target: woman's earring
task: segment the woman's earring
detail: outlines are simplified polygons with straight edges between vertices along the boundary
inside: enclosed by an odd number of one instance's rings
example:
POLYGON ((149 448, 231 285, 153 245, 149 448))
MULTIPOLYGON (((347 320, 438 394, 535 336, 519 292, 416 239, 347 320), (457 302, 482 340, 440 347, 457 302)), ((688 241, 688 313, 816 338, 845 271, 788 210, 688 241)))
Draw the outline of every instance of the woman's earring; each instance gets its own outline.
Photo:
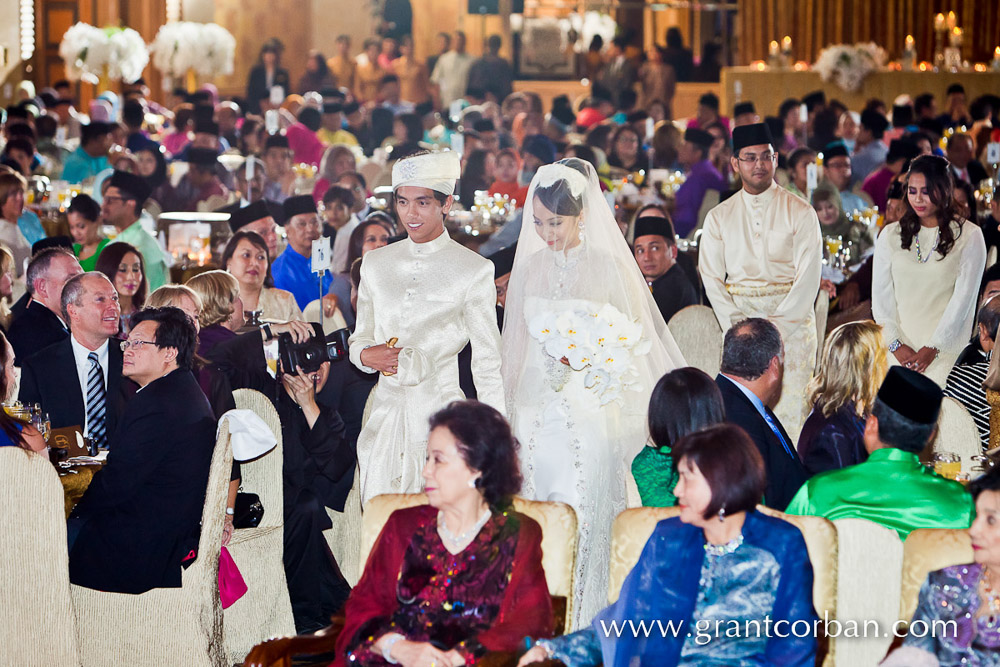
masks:
POLYGON ((718 517, 720 522, 723 522, 725 519, 725 509, 723 506, 719 511, 718 517))
POLYGON ((469 480, 468 483, 469 488, 473 489, 477 488, 477 483, 478 477, 469 480))
POLYGON ((581 221, 578 226, 578 236, 581 243, 584 239, 584 234, 585 230, 584 223, 581 221))

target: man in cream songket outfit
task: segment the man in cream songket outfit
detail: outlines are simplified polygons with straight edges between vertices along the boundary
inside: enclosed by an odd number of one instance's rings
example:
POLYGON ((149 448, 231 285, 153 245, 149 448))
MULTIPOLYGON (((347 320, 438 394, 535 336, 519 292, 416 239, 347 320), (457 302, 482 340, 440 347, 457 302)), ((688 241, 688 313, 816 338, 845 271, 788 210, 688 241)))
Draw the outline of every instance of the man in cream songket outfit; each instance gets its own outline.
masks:
POLYGON ((378 494, 419 492, 422 487, 421 469, 424 465, 429 416, 452 401, 466 398, 459 387, 458 354, 471 340, 472 356, 471 367, 479 399, 505 413, 503 386, 500 371, 500 338, 495 309, 496 297, 492 262, 450 239, 443 222, 452 205, 456 181, 460 176, 460 162, 457 152, 423 153, 396 162, 391 173, 397 216, 407 230, 408 238, 365 254, 358 293, 356 330, 350 339, 350 362, 368 373, 381 372, 369 402, 368 416, 357 442, 362 504, 378 494))
POLYGON ((820 226, 816 213, 806 201, 778 186, 774 179, 777 154, 767 124, 759 123, 734 128, 732 167, 741 176, 743 189, 711 210, 705 220, 699 251, 699 267, 706 291, 721 327, 726 332, 734 322, 753 317, 767 318, 778 327, 784 346, 784 374, 781 398, 773 410, 794 442, 798 437, 807 410, 804 395, 816 361, 817 339, 814 305, 820 285, 822 254, 820 226))

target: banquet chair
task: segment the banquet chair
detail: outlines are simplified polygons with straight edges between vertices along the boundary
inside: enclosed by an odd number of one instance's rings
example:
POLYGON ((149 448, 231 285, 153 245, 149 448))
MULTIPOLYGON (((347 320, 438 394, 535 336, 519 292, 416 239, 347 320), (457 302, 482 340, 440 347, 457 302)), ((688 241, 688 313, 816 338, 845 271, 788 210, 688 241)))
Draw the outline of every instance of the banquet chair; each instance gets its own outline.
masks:
MULTIPOLYGON (((514 497, 514 509, 536 521, 542 529, 542 564, 553 605, 557 635, 569 630, 572 617, 572 603, 577 544, 577 518, 572 508, 562 503, 537 501, 514 497)), ((334 651, 343 619, 335 617, 332 625, 316 635, 275 638, 255 647, 244 663, 244 667, 291 667, 291 656, 325 653, 334 651)), ((394 511, 428 503, 425 494, 387 494, 377 496, 366 503, 363 518, 359 565, 362 570, 388 518, 394 511)), ((476 664, 483 667, 511 663, 511 656, 502 653, 488 655, 476 664)))
POLYGON ((70 592, 66 523, 63 507, 63 488, 52 465, 45 456, 26 451, 18 447, 0 447, 0 551, 5 566, 0 569, 0 605, 6 618, 0 626, 0 665, 81 665, 77 642, 76 620, 70 592))
POLYGON ((224 424, 220 427, 211 462, 202 516, 197 560, 184 571, 181 588, 158 588, 139 595, 103 592, 75 585, 71 586, 73 601, 78 618, 90 620, 86 627, 78 627, 78 638, 83 664, 89 667, 117 667, 121 665, 159 667, 165 664, 184 665, 188 667, 223 667, 227 665, 223 634, 223 624, 218 582, 218 569, 220 548, 232 459, 228 425, 224 424))
POLYGON ((340 329, 347 328, 347 324, 339 307, 335 311, 333 316, 327 317, 321 319, 322 309, 321 302, 318 298, 307 304, 303 311, 303 317, 306 322, 312 322, 319 323, 322 321, 324 333, 328 335, 331 333, 340 329))
MULTIPOLYGON (((832 523, 820 517, 804 516, 792 516, 758 505, 757 510, 764 514, 787 521, 798 528, 803 536, 814 572, 813 604, 821 620, 825 617, 835 618, 837 613, 837 567, 838 537, 832 523)), ((610 604, 617 600, 625 579, 637 562, 645 545, 659 521, 679 515, 679 507, 660 508, 644 507, 627 510, 618 515, 613 525, 611 555, 609 566, 609 584, 608 599, 610 604)), ((833 666, 833 645, 825 646, 821 637, 817 665, 833 666)))
POLYGON ((938 432, 932 444, 933 453, 946 452, 957 454, 961 457, 961 472, 972 473, 972 469, 976 464, 972 457, 982 455, 982 446, 978 430, 973 419, 964 406, 952 397, 945 397, 942 401, 938 423, 938 432))
POLYGON ((903 544, 903 556, 899 620, 910 622, 917 607, 920 588, 930 572, 949 566, 974 562, 969 531, 956 529, 920 529, 912 531, 903 544))
POLYGON ((258 458, 241 464, 241 486, 248 492, 258 494, 265 511, 258 527, 235 530, 228 546, 229 552, 244 578, 248 588, 247 593, 223 612, 223 631, 229 664, 239 663, 256 644, 270 637, 294 632, 295 628, 283 563, 283 461, 281 424, 277 412, 270 401, 262 393, 249 389, 238 389, 233 392, 236 408, 253 411, 268 425, 277 442, 275 448, 258 458))
POLYGON ((700 369, 713 378, 718 374, 721 365, 724 334, 711 307, 702 305, 693 305, 682 309, 673 316, 668 324, 670 331, 674 338, 688 365, 700 369))
POLYGON ((884 658, 893 638, 883 636, 897 619, 904 546, 895 531, 870 521, 861 519, 847 518, 835 520, 838 542, 837 607, 839 618, 857 621, 861 629, 871 620, 878 624, 878 633, 867 632, 867 636, 838 638, 835 659, 837 667, 854 667, 858 665, 876 665, 884 658))

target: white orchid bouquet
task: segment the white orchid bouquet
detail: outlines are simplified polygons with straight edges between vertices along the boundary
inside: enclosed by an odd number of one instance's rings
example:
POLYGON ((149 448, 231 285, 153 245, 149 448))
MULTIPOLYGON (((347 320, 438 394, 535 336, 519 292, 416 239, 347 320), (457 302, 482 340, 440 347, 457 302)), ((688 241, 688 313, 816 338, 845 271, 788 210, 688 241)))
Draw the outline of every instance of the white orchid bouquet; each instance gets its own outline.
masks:
POLYGON ((634 359, 648 353, 651 347, 650 340, 642 338, 642 328, 638 321, 630 320, 627 316, 610 304, 605 304, 597 311, 578 309, 555 312, 542 312, 532 318, 528 324, 530 335, 542 344, 546 354, 556 361, 564 363, 573 371, 585 372, 584 386, 598 396, 602 405, 622 401, 623 392, 633 387, 639 375, 633 363, 634 359))
POLYGON ((64 61, 67 78, 95 83, 106 73, 110 79, 121 79, 130 84, 139 78, 149 61, 149 53, 142 37, 134 29, 117 27, 99 28, 82 22, 74 25, 65 33, 60 44, 59 53, 64 61))
POLYGON ((151 45, 154 66, 165 75, 175 78, 184 76, 189 70, 194 70, 197 74, 208 77, 231 74, 233 70, 236 42, 232 34, 220 25, 212 23, 181 22, 169 22, 161 26, 151 45))
POLYGON ((822 50, 812 68, 819 73, 824 81, 834 80, 844 91, 853 92, 859 90, 865 78, 872 72, 882 68, 886 65, 887 57, 886 51, 873 42, 851 45, 841 44, 828 47, 822 50))

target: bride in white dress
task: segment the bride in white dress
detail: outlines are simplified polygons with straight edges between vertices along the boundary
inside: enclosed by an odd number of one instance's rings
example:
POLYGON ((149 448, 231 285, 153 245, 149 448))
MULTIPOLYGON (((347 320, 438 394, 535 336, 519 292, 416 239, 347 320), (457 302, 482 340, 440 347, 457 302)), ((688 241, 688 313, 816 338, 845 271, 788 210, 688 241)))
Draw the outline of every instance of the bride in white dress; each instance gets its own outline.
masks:
POLYGON ((522 226, 508 289, 502 343, 502 366, 507 403, 516 436, 521 442, 522 495, 533 499, 565 502, 576 510, 580 532, 573 609, 574 628, 586 625, 607 603, 611 527, 615 516, 626 508, 626 483, 630 462, 646 441, 647 408, 652 387, 662 375, 685 364, 618 227, 591 165, 576 158, 541 167, 532 181, 524 208, 522 226))

